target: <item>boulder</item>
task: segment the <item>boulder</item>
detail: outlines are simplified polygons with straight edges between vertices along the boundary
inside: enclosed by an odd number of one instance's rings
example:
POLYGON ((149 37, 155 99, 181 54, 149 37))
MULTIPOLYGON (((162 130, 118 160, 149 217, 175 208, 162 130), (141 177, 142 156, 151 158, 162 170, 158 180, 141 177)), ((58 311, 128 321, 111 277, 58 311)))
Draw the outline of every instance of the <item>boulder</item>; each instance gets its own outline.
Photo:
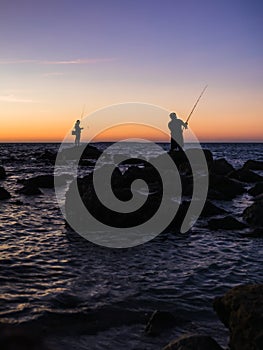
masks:
POLYGON ((145 329, 146 334, 152 336, 157 336, 163 332, 164 331, 171 328, 175 327, 177 323, 176 318, 171 313, 167 311, 163 311, 155 310, 152 314, 149 320, 145 329))
POLYGON ((3 200, 11 198, 11 195, 10 194, 5 188, 1 187, 0 188, 0 200, 3 200))
POLYGON ((208 221, 208 227, 213 230, 221 229, 224 230, 234 230, 243 229, 247 227, 245 224, 239 221, 230 215, 227 216, 223 218, 215 218, 208 221))
POLYGON ((6 177, 6 172, 4 168, 5 167, 0 166, 0 180, 7 178, 6 177))
POLYGON ((202 211, 200 216, 203 217, 210 217, 210 216, 226 214, 227 212, 223 209, 218 207, 211 202, 212 201, 207 200, 202 211))
POLYGON ((164 350, 223 350, 216 341, 212 338, 208 336, 195 334, 191 334, 189 335, 184 335, 177 339, 171 342, 162 349, 164 350))
POLYGON ((232 172, 228 175, 230 178, 238 180, 244 182, 251 183, 263 181, 263 177, 256 173, 247 169, 240 169, 232 172))
POLYGON ((85 144, 78 147, 74 146, 74 147, 65 148, 58 153, 57 156, 57 161, 59 162, 64 160, 85 159, 98 159, 102 153, 102 152, 95 147, 88 144, 85 144))
POLYGON ((244 220, 245 220, 250 224, 254 226, 256 226, 263 227, 263 199, 261 199, 252 204, 252 205, 244 210, 243 215, 244 220))
POLYGON ((261 183, 258 183, 253 187, 248 190, 248 193, 252 196, 257 196, 263 193, 263 182, 259 182, 261 183))
POLYGON ((233 179, 231 179, 225 176, 213 174, 214 175, 210 175, 209 182, 209 190, 208 194, 209 198, 214 199, 230 200, 234 198, 238 195, 244 194, 245 190, 245 186, 241 183, 233 179), (217 194, 218 198, 215 197, 215 194, 217 194), (214 196, 211 195, 213 194, 214 196))
POLYGON ((47 160, 53 163, 55 162, 57 155, 58 154, 52 151, 46 150, 44 152, 40 154, 37 158, 40 160, 47 160))
POLYGON ((257 170, 263 170, 263 161, 262 161, 249 160, 245 162, 242 168, 242 169, 257 170))
MULTIPOLYGON (((54 188, 54 179, 55 181, 54 175, 40 175, 27 179, 18 180, 19 183, 21 183, 26 186, 31 187, 50 188, 54 188)), ((56 176, 56 185, 64 185, 68 179, 72 179, 72 176, 71 176, 67 174, 62 174, 58 176, 56 176)))
POLYGON ((262 350, 263 346, 263 284, 257 284, 255 285, 241 285, 233 288, 227 292, 224 296, 215 298, 213 305, 214 309, 222 323, 230 330, 230 341, 229 343, 231 350, 262 350))
POLYGON ((234 167, 223 158, 218 159, 214 160, 212 165, 210 169, 210 172, 220 175, 226 175, 235 170, 234 167))
POLYGON ((256 228, 252 231, 244 234, 243 237, 254 238, 263 238, 263 228, 256 228))
POLYGON ((37 187, 33 185, 25 185, 25 186, 17 191, 18 193, 31 196, 32 195, 40 195, 42 194, 41 190, 37 187))

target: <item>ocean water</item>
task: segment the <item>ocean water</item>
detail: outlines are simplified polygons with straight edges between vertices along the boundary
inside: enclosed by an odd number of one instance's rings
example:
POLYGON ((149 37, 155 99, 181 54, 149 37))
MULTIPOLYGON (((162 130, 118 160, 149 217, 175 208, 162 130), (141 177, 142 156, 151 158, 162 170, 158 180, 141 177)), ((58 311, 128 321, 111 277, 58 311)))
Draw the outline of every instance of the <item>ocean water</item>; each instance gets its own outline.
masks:
MULTIPOLYGON (((227 331, 213 312, 212 303, 214 297, 221 295, 230 288, 242 283, 263 283, 262 263, 263 240, 246 238, 237 232, 227 231, 212 231, 205 228, 202 222, 198 222, 190 233, 182 235, 161 235, 144 245, 127 249, 110 249, 97 246, 83 239, 66 228, 64 219, 58 207, 54 191, 50 189, 42 189, 43 195, 29 197, 16 193, 17 189, 21 187, 16 180, 40 174, 52 174, 54 166, 44 161, 39 161, 38 157, 45 150, 58 150, 58 144, 0 144, 0 159, 9 176, 0 183, 13 195, 10 200, 0 202, 0 327, 16 323, 39 327, 45 325, 48 343, 51 349, 122 349, 130 350, 141 349, 160 349, 172 339, 186 332, 196 332, 210 335, 225 347, 227 342, 227 331), (181 319, 177 327, 154 338, 145 335, 143 322, 155 309, 169 311, 181 319)), ((224 157, 238 169, 247 159, 263 160, 263 144, 230 144, 204 144, 203 147, 211 150, 215 158, 224 157)), ((243 210, 253 202, 247 193, 229 202, 216 203, 241 219, 243 210)), ((136 150, 137 154, 148 152, 145 148, 136 150)), ((97 148, 104 149, 106 144, 97 144, 97 148)), ((91 169, 86 168, 81 170, 83 174, 91 169)), ((163 148, 167 149, 168 145, 163 144, 163 148)))

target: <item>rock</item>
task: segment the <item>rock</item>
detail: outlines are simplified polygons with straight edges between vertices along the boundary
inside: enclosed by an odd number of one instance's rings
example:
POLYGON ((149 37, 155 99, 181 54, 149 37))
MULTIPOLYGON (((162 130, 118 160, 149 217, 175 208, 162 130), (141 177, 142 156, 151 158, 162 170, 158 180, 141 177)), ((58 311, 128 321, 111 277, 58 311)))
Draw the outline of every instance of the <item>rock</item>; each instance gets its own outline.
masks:
POLYGON ((263 170, 263 162, 261 161, 250 160, 246 161, 242 168, 242 169, 257 170, 263 170))
POLYGON ((0 166, 0 180, 7 178, 6 177, 6 172, 4 168, 5 167, 0 166))
POLYGON ((218 159, 214 160, 212 165, 210 169, 211 172, 220 175, 226 175, 235 170, 234 167, 223 158, 218 159))
POLYGON ((211 151, 207 149, 192 148, 185 150, 186 155, 195 161, 196 161, 196 164, 200 156, 200 153, 203 153, 209 166, 213 163, 213 155, 211 151))
POLYGON ((227 292, 224 296, 215 298, 213 306, 219 318, 222 322, 230 331, 230 341, 229 343, 231 350, 262 350, 263 346, 263 284, 257 284, 253 285, 243 285, 233 288, 227 292))
POLYGON ((145 329, 145 331, 148 335, 152 336, 156 336, 160 334, 164 331, 168 329, 176 326, 177 322, 175 317, 170 312, 164 311, 155 310, 151 316, 149 320, 145 329))
POLYGON ((253 238, 263 238, 263 228, 258 228, 254 229, 252 232, 246 233, 242 236, 244 237, 253 238))
POLYGON ((254 203, 249 207, 244 210, 243 215, 244 220, 245 220, 250 224, 254 226, 256 226, 263 227, 263 199, 261 200, 259 200, 254 203))
POLYGON ((57 155, 57 161, 59 162, 64 160, 85 159, 98 159, 102 153, 102 152, 95 147, 87 144, 85 144, 78 147, 74 147, 66 148, 60 151, 57 155))
POLYGON ((56 180, 53 175, 40 175, 27 179, 18 180, 19 183, 21 183, 26 186, 30 187, 50 188, 54 188, 54 179, 56 182, 56 186, 65 185, 67 180, 72 178, 73 177, 67 174, 62 174, 58 176, 56 176, 56 180))
POLYGON ((53 163, 55 162, 57 155, 57 153, 47 150, 46 149, 43 153, 38 156, 38 159, 43 160, 48 160, 53 163))
POLYGON ((257 202, 255 201, 259 201, 263 200, 263 193, 262 193, 258 195, 253 198, 254 201, 257 202))
POLYGON ((223 218, 216 218, 209 220, 208 225, 209 228, 213 230, 221 229, 226 230, 234 230, 243 229, 247 227, 245 224, 237 220, 233 217, 229 215, 223 218))
POLYGON ((223 350, 214 339, 208 336, 191 334, 189 335, 184 335, 177 339, 171 342, 166 346, 162 349, 165 350, 223 350))
POLYGON ((218 207, 211 202, 207 200, 205 204, 201 214, 200 216, 203 217, 210 217, 210 216, 226 214, 227 212, 223 209, 218 207))
POLYGON ((231 178, 244 182, 251 183, 263 181, 263 177, 258 174, 254 173, 254 172, 247 169, 240 169, 232 172, 228 175, 231 178))
POLYGON ((11 195, 10 194, 5 188, 1 187, 0 188, 0 200, 3 200, 11 198, 11 195))
POLYGON ((249 189, 248 193, 253 196, 255 196, 259 195, 263 193, 263 182, 259 182, 261 183, 258 183, 253 187, 249 189))
POLYGON ((209 198, 213 199, 230 200, 234 198, 238 195, 242 194, 246 191, 244 185, 237 181, 224 176, 213 174, 214 175, 210 175, 209 182, 209 190, 208 194, 209 198), (217 194, 218 198, 215 197, 215 194, 217 194))
POLYGON ((17 191, 18 193, 31 196, 32 195, 39 195, 43 194, 39 188, 33 185, 25 185, 25 186, 17 191))

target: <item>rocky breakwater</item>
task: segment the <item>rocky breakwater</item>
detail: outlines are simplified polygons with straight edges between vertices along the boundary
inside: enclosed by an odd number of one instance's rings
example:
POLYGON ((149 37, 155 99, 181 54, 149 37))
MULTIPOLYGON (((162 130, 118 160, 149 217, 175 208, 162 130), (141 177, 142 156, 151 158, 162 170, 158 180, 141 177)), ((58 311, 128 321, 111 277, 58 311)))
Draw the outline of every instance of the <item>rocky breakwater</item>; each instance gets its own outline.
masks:
POLYGON ((263 284, 259 284, 257 285, 242 285, 229 290, 223 297, 217 297, 214 301, 213 307, 222 323, 230 330, 230 338, 229 345, 231 350, 263 350, 263 284))

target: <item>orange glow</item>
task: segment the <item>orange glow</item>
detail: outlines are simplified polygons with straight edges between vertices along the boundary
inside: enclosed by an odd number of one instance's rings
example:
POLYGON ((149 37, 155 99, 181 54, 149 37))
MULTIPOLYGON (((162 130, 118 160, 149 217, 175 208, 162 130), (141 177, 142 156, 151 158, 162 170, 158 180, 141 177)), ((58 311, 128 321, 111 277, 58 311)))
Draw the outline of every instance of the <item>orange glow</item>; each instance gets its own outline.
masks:
POLYGON ((167 134, 162 131, 147 125, 143 125, 139 126, 135 124, 131 124, 127 125, 118 125, 108 129, 100 133, 92 140, 93 142, 106 141, 117 141, 123 139, 136 138, 145 139, 153 141, 157 140, 160 141, 167 141, 169 137, 167 134))

